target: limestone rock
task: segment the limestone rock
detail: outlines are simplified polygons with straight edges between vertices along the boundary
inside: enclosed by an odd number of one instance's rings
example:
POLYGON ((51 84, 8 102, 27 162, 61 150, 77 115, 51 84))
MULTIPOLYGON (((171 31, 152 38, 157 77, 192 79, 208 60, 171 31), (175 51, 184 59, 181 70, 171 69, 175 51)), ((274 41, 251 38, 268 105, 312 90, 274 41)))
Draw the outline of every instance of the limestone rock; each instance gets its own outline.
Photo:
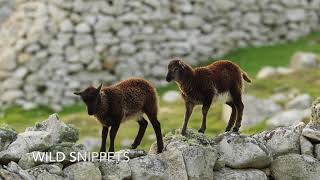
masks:
POLYGON ((265 145, 253 138, 248 136, 240 135, 233 133, 225 133, 216 138, 219 139, 218 147, 219 153, 223 154, 221 157, 225 162, 226 166, 234 168, 261 168, 268 167, 271 161, 271 157, 265 145))
POLYGON ((37 161, 36 162, 34 158, 37 157, 37 154, 41 154, 43 152, 37 151, 33 151, 35 152, 27 153, 22 155, 21 158, 18 163, 19 165, 22 169, 29 169, 36 166, 45 163, 40 160, 40 159, 37 161))
POLYGON ((180 98, 181 100, 181 94, 177 91, 169 91, 165 93, 162 98, 165 102, 172 103, 178 101, 180 98))
POLYGON ((312 157, 307 155, 289 154, 287 155, 281 156, 277 158, 272 162, 271 167, 272 176, 276 179, 296 179, 313 180, 318 179, 320 175, 320 162, 312 157))
POLYGON ((259 71, 257 74, 257 79, 265 79, 269 77, 273 76, 277 73, 275 68, 270 66, 265 66, 267 67, 264 67, 260 70, 259 71))
MULTIPOLYGON (((65 156, 64 160, 61 163, 64 165, 68 165, 77 161, 78 159, 73 158, 76 157, 80 157, 81 154, 81 157, 86 157, 87 152, 88 153, 84 145, 67 142, 63 142, 63 143, 52 145, 47 151, 52 154, 51 155, 52 159, 57 159, 58 153, 63 153, 65 156)), ((87 160, 89 160, 88 158, 87 160)))
POLYGON ((290 66, 292 68, 298 70, 304 69, 317 68, 319 63, 319 59, 318 59, 317 55, 313 54, 314 53, 300 52, 296 52, 291 59, 290 66))
POLYGON ((72 125, 67 125, 62 121, 60 120, 58 115, 56 114, 52 114, 54 115, 50 115, 48 119, 42 122, 37 124, 33 127, 28 128, 27 131, 45 131, 50 133, 53 141, 57 143, 60 142, 76 142, 79 138, 79 130, 77 129, 72 125))
POLYGON ((31 175, 37 179, 41 179, 46 180, 46 179, 53 180, 61 180, 63 179, 63 175, 62 166, 59 165, 61 164, 43 164, 26 170, 29 175, 31 175))
POLYGON ((241 170, 237 169, 223 168, 222 170, 213 172, 213 179, 216 180, 234 180, 232 179, 241 180, 266 180, 268 179, 266 175, 263 171, 256 169, 247 169, 241 170))
MULTIPOLYGON (((313 154, 314 148, 313 144, 306 138, 304 136, 300 136, 300 146, 301 154, 310 155, 310 156, 314 156, 313 154)), ((315 150, 315 155, 316 153, 316 148, 315 150)))
POLYGON ((0 131, 0 151, 2 151, 6 149, 7 149, 8 146, 15 140, 16 140, 17 136, 17 133, 12 129, 3 127, 3 129, 1 126, 0 131))
POLYGON ((308 109, 303 110, 291 109, 293 110, 289 110, 283 111, 273 116, 269 119, 268 119, 266 123, 268 127, 273 128, 280 127, 284 127, 294 125, 304 121, 304 120, 309 118, 310 114, 310 110, 308 109))
POLYGON ((17 136, 17 139, 12 143, 11 143, 5 151, 0 152, 0 161, 4 163, 11 161, 18 161, 22 156, 22 155, 32 151, 39 151, 46 150, 51 146, 53 145, 53 142, 49 133, 44 131, 29 131, 21 133, 17 136))
POLYGON ((305 109, 310 107, 312 103, 312 99, 310 95, 308 94, 304 94, 300 95, 296 97, 287 103, 285 106, 287 109, 305 109))
POLYGON ((86 180, 89 179, 102 179, 102 176, 100 171, 99 168, 94 165, 94 163, 90 162, 79 162, 77 163, 76 163, 67 167, 63 170, 64 176, 68 179, 86 180))
POLYGON ((314 154, 316 159, 320 160, 320 144, 316 144, 314 147, 314 154))
POLYGON ((285 154, 292 153, 300 153, 300 137, 303 129, 305 125, 304 123, 299 123, 299 124, 288 127, 282 127, 269 131, 265 131, 261 133, 253 135, 252 137, 256 139, 260 142, 264 144, 273 157, 285 154))
POLYGON ((102 179, 106 180, 123 179, 127 179, 131 178, 131 170, 128 164, 128 162, 122 161, 117 162, 115 161, 103 161, 99 162, 99 168, 101 172, 102 176, 102 179))
POLYGON ((320 98, 317 98, 313 103, 311 109, 311 119, 310 121, 304 129, 303 128, 302 135, 316 142, 320 142, 320 98))
POLYGON ((189 179, 211 179, 212 175, 212 170, 214 167, 215 163, 217 159, 217 151, 213 148, 210 146, 197 145, 189 144, 186 142, 181 141, 173 138, 166 143, 166 151, 171 152, 177 150, 181 152, 183 157, 187 172, 188 178, 189 179))
POLYGON ((159 155, 149 155, 133 159, 129 161, 129 165, 131 169, 132 173, 131 179, 135 179, 164 179, 162 180, 169 179, 176 179, 187 180, 188 178, 183 158, 182 153, 178 151, 175 151, 167 152, 166 151, 159 155))

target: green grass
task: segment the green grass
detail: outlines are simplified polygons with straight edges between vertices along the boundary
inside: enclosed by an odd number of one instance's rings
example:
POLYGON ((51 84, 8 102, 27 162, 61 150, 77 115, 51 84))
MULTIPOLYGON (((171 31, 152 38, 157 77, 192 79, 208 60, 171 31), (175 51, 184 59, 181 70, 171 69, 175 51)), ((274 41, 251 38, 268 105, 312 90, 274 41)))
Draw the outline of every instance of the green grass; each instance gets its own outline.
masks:
MULTIPOLYGON (((240 49, 230 53, 221 59, 230 59, 239 64, 243 69, 249 73, 251 77, 254 77, 260 68, 267 65, 276 66, 287 66, 292 55, 297 51, 308 51, 320 54, 320 33, 315 33, 294 42, 280 44, 264 47, 257 47, 240 49)), ((246 86, 246 93, 252 94, 261 97, 267 97, 274 93, 277 89, 283 89, 296 88, 303 92, 309 93, 314 97, 319 96, 320 78, 320 70, 311 70, 298 72, 291 75, 274 77, 266 80, 254 80, 252 84, 246 86)), ((11 107, 5 110, 4 115, 0 116, 0 124, 6 124, 20 132, 24 131, 25 127, 33 126, 35 122, 45 120, 53 111, 45 107, 40 107, 36 109, 25 111, 18 107, 11 107)), ((67 107, 61 112, 59 112, 60 117, 67 123, 75 124, 80 130, 80 139, 89 136, 100 138, 101 127, 95 119, 87 115, 85 106, 81 103, 73 106, 67 107)), ((159 118, 161 123, 163 134, 169 132, 182 126, 184 113, 185 109, 182 100, 171 104, 160 101, 160 107, 159 118)), ((221 113, 222 109, 222 105, 218 104, 209 110, 206 135, 213 136, 224 131, 226 124, 222 119, 221 113)), ((124 140, 128 140, 132 142, 138 130, 138 125, 135 121, 130 121, 121 125, 116 141, 117 141, 116 148, 121 149, 120 142, 124 140)), ((147 150, 155 140, 152 127, 149 123, 147 130, 140 148, 147 150)), ((197 107, 195 110, 189 122, 189 128, 199 129, 202 117, 201 112, 201 108, 197 107)), ((245 133, 250 134, 263 131, 266 126, 264 122, 243 131, 245 133)), ((169 90, 177 89, 176 84, 172 83, 167 86, 157 88, 160 96, 165 92, 169 90)))

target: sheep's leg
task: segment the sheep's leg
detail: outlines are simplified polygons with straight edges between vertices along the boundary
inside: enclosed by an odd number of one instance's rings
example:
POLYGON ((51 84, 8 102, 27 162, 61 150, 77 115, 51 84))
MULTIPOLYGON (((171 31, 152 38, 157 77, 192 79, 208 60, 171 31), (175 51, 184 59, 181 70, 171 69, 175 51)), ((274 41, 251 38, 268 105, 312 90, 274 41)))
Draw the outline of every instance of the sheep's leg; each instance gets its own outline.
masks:
POLYGON ((106 141, 108 133, 108 127, 104 126, 103 125, 102 131, 102 135, 101 133, 102 138, 100 150, 100 155, 101 153, 102 152, 106 152, 106 141))
POLYGON ((242 119, 244 106, 242 100, 241 93, 239 92, 238 91, 237 96, 234 97, 234 103, 237 109, 237 117, 235 125, 233 129, 233 132, 239 132, 240 126, 241 128, 241 123, 242 119))
POLYGON ((137 121, 139 125, 139 130, 137 135, 131 147, 132 149, 136 149, 139 146, 144 135, 147 127, 148 126, 148 122, 142 117, 137 121))
POLYGON ((157 118, 157 115, 156 115, 152 113, 146 113, 152 125, 156 135, 157 141, 157 152, 160 153, 163 151, 163 146, 164 148, 163 142, 161 130, 161 126, 160 123, 157 118))
POLYGON ((228 122, 228 124, 225 131, 228 132, 226 131, 230 131, 234 124, 236 119, 237 111, 235 104, 232 102, 227 102, 226 104, 230 106, 232 108, 232 112, 230 118, 228 122))
POLYGON ((113 126, 111 126, 110 135, 110 145, 108 153, 109 152, 114 152, 114 144, 115 138, 117 134, 120 124, 121 123, 117 123, 113 126))
POLYGON ((202 113, 203 117, 201 128, 197 131, 200 133, 204 133, 206 129, 206 126, 207 114, 210 108, 212 102, 212 98, 208 98, 207 97, 208 101, 203 103, 202 109, 202 113))
POLYGON ((185 118, 182 130, 181 129, 181 134, 184 135, 186 135, 186 131, 188 124, 188 122, 192 113, 194 106, 194 104, 190 102, 186 102, 185 104, 186 108, 185 118))

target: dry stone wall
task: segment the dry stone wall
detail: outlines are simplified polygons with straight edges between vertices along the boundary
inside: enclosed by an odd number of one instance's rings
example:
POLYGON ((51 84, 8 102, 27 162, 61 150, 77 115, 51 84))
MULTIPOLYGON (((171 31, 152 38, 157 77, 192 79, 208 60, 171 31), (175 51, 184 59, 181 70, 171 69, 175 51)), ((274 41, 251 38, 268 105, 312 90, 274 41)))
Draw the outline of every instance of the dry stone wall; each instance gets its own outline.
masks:
POLYGON ((163 84, 166 67, 169 58, 176 56, 184 57, 189 63, 196 64, 211 57, 219 57, 236 48, 248 46, 258 46, 296 39, 313 31, 319 30, 320 0, 213 0, 209 1, 201 0, 190 1, 186 0, 135 0, 129 1, 116 0, 17 0, 14 10, 6 20, 0 24, 0 106, 13 104, 17 104, 29 109, 37 105, 49 105, 57 110, 63 106, 73 104, 75 99, 71 92, 91 84, 96 85, 100 82, 108 83, 134 76, 141 76, 153 81, 157 86, 163 84))
POLYGON ((126 158, 117 158, 109 161, 105 159, 101 161, 88 156, 84 159, 73 160, 71 153, 84 155, 89 153, 85 146, 76 142, 80 136, 77 129, 61 121, 56 114, 52 115, 45 121, 41 122, 21 133, 17 134, 14 130, 7 128, 0 128, 0 179, 99 179, 109 180, 122 179, 129 179, 138 180, 142 179, 197 180, 201 179, 212 180, 265 180, 269 179, 282 180, 286 179, 309 180, 320 179, 320 97, 311 106, 311 121, 306 125, 302 122, 292 126, 277 128, 273 130, 265 131, 250 136, 242 134, 227 132, 214 137, 209 137, 188 128, 186 136, 182 136, 179 129, 168 133, 164 138, 164 151, 156 155, 157 149, 156 141, 151 147, 148 153, 142 150, 120 150, 119 154, 127 153, 126 158), (45 153, 47 158, 35 160, 34 156, 40 152, 45 153), (58 157, 58 152, 66 155, 58 162, 52 162, 58 157))

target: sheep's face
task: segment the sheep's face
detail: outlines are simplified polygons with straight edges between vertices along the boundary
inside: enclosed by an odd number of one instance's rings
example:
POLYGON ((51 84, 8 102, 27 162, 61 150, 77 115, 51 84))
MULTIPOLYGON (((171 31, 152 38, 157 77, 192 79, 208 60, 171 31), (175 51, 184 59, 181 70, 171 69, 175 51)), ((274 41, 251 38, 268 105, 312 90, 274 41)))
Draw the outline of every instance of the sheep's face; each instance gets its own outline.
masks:
POLYGON ((87 107, 88 115, 94 115, 96 112, 97 107, 100 96, 100 92, 102 85, 101 85, 97 88, 91 86, 86 89, 85 90, 80 92, 76 92, 73 94, 78 95, 79 95, 83 101, 86 105, 87 107))
POLYGON ((169 82, 173 81, 171 80, 178 81, 181 79, 182 75, 183 76, 186 65, 182 61, 178 59, 175 59, 171 61, 170 62, 168 66, 168 71, 166 76, 166 80, 169 82))

